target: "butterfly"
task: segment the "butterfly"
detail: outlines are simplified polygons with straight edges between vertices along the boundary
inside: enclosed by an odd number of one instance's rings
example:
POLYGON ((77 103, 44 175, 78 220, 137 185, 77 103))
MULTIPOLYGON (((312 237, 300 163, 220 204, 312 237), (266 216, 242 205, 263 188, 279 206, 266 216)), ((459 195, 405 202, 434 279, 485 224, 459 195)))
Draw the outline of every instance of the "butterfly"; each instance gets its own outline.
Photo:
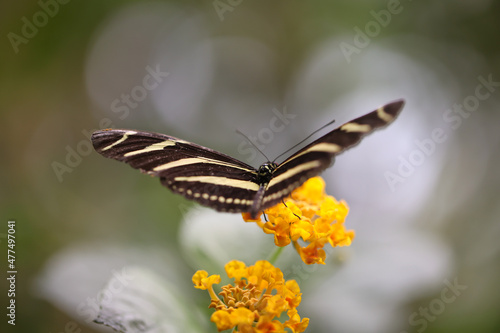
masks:
POLYGON ((358 143, 366 135, 394 121, 404 106, 404 100, 396 100, 369 113, 344 124, 304 147, 280 163, 267 161, 257 169, 245 163, 227 155, 194 143, 163 134, 125 129, 108 129, 95 131, 91 138, 95 150, 103 156, 124 162, 145 173, 160 178, 161 183, 174 192, 218 211, 233 212, 249 212, 253 219, 262 211, 278 203, 308 179, 319 174, 333 163, 335 156, 358 143))

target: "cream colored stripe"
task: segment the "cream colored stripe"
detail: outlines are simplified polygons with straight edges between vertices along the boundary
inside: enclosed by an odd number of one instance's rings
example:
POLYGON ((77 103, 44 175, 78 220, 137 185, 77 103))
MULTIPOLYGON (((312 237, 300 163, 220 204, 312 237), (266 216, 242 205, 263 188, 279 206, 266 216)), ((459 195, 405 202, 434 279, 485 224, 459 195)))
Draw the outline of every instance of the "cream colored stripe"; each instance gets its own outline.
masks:
POLYGON ((163 164, 158 166, 153 169, 153 171, 163 171, 172 168, 180 166, 198 163, 202 163, 213 164, 235 168, 243 170, 249 172, 255 173, 255 170, 250 169, 238 166, 231 163, 210 159, 208 158, 199 157, 197 158, 185 158, 175 161, 163 164))
POLYGON ((259 189, 259 185, 253 182, 249 181, 228 178, 224 177, 210 176, 188 176, 184 177, 175 177, 173 181, 177 181, 198 182, 218 185, 222 185, 256 191, 259 189))
POLYGON ((166 147, 169 146, 173 146, 177 143, 174 141, 168 140, 164 140, 166 141, 159 142, 148 146, 140 150, 132 151, 125 154, 123 156, 127 157, 148 152, 152 151, 161 150, 166 147))
POLYGON ((394 118, 393 116, 385 112, 384 107, 379 107, 381 108, 377 109, 377 116, 381 119, 388 123, 392 121, 394 118))
POLYGON ((104 151, 109 149, 116 145, 117 145, 125 141, 128 137, 128 135, 132 135, 138 133, 134 131, 128 131, 123 134, 123 135, 120 139, 108 146, 107 146, 101 150, 104 151))
POLYGON ((287 163, 288 163, 294 159, 310 152, 315 152, 336 153, 341 151, 342 147, 339 145, 332 143, 327 143, 323 142, 325 143, 320 143, 315 145, 296 155, 285 161, 287 163))
POLYGON ((340 129, 347 132, 360 132, 365 133, 370 131, 371 130, 371 126, 366 124, 359 124, 351 122, 349 123, 347 123, 341 126, 340 129))
POLYGON ((314 160, 309 162, 298 165, 293 168, 290 169, 276 177, 271 179, 269 183, 268 188, 278 184, 285 179, 290 178, 301 172, 318 167, 321 165, 320 161, 316 160, 314 160))

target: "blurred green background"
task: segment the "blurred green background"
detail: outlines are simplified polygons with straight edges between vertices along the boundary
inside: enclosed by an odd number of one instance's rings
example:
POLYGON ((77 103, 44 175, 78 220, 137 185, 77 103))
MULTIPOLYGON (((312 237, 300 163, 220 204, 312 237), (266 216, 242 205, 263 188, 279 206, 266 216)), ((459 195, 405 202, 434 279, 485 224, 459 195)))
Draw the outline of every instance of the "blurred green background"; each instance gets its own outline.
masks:
MULTIPOLYGON (((351 227, 359 234, 352 251, 371 251, 363 240, 383 233, 394 240, 393 230, 407 226, 440 244, 442 259, 430 264, 428 282, 418 288, 383 291, 363 290, 364 304, 378 307, 398 295, 390 314, 374 314, 372 310, 340 305, 332 311, 333 318, 344 317, 346 321, 328 322, 328 311, 316 318, 313 311, 301 315, 311 317, 311 332, 335 331, 342 332, 498 332, 500 328, 500 260, 499 158, 500 54, 500 1, 484 0, 436 1, 228 1, 41 1, 4 2, 0 6, 0 24, 3 40, 0 46, 1 160, 0 168, 1 250, 6 253, 7 220, 16 220, 17 308, 16 326, 7 325, 4 314, 1 326, 12 332, 64 332, 69 322, 85 333, 101 330, 63 299, 81 296, 82 283, 76 281, 61 295, 54 295, 45 282, 52 258, 77 246, 93 248, 115 243, 125 248, 153 246, 175 257, 182 257, 178 234, 184 211, 194 206, 160 186, 157 180, 142 176, 127 166, 101 157, 90 148, 88 133, 102 127, 130 128, 166 133, 222 151, 257 167, 264 159, 249 152, 243 139, 233 132, 237 128, 258 139, 271 159, 332 118, 340 124, 394 99, 405 98, 408 103, 401 117, 389 128, 369 138, 350 153, 337 159, 337 165, 325 172, 329 193, 347 200, 351 208, 351 227), (411 323, 411 314, 441 298, 445 280, 457 279, 468 288, 425 324, 411 323), (295 116, 285 128, 271 137, 262 134, 278 110, 295 116), (153 89, 144 89, 146 77, 155 71, 164 72, 153 89), (433 129, 442 129, 447 139, 419 148, 433 137, 433 129), (367 328, 357 325, 366 318, 367 328), (381 322, 369 316, 389 318, 381 322), (411 160, 408 170, 400 165, 411 160)), ((359 279, 372 280, 372 273, 385 269, 374 260, 359 279)), ((403 253, 399 247, 385 244, 390 253, 403 253)), ((8 298, 3 290, 0 303, 5 311, 8 298)), ((186 282, 195 269, 185 264, 186 282)), ((425 248, 425 242, 415 248, 415 257, 425 248)), ((402 271, 413 277, 413 265, 402 271)), ((2 270, 6 272, 6 255, 2 255, 2 270)), ((397 270, 390 281, 400 278, 397 270)))

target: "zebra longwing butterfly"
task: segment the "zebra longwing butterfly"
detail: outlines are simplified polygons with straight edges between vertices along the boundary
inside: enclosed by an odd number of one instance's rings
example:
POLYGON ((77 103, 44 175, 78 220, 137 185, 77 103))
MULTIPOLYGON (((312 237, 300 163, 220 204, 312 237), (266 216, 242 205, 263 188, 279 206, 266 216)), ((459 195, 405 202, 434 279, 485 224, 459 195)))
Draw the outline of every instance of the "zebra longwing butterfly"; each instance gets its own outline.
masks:
POLYGON ((120 129, 99 130, 92 134, 92 140, 95 150, 106 157, 125 162, 147 174, 159 177, 162 184, 171 190, 203 205, 220 211, 233 212, 250 212, 252 217, 256 217, 259 212, 276 204, 311 177, 316 176, 333 163, 335 156, 358 143, 362 137, 392 122, 399 113, 404 104, 404 100, 398 100, 382 106, 378 109, 344 124, 306 146, 279 164, 268 161, 256 169, 245 163, 217 151, 180 139, 162 134, 120 129))

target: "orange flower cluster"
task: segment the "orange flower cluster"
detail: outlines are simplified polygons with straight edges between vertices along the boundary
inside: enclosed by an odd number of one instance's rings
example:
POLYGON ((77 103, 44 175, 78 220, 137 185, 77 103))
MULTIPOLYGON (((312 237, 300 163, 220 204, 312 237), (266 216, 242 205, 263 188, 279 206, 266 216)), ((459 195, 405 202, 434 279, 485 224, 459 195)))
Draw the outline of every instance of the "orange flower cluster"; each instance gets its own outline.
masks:
POLYGON ((243 217, 246 222, 255 222, 262 228, 265 233, 274 234, 275 245, 282 247, 292 243, 305 264, 325 264, 326 253, 323 248, 327 243, 333 247, 350 245, 355 235, 354 231, 345 229, 344 222, 349 210, 347 204, 343 201, 338 202, 334 197, 325 194, 325 183, 321 177, 315 177, 308 180, 300 187, 293 191, 291 195, 285 200, 285 205, 281 203, 265 211, 267 218, 266 223, 260 219, 251 219, 250 215, 245 213, 243 217), (299 240, 307 245, 301 246, 299 240))
POLYGON ((243 262, 234 260, 224 265, 228 277, 234 279, 234 284, 223 286, 220 293, 221 299, 214 292, 213 285, 220 283, 220 275, 209 276, 207 272, 200 270, 195 273, 192 279, 196 289, 208 290, 211 297, 210 307, 216 309, 210 320, 215 323, 219 331, 230 329, 234 329, 234 332, 249 333, 284 332, 286 328, 292 332, 303 332, 307 327, 309 322, 308 318, 301 319, 296 310, 301 301, 300 289, 295 280, 285 281, 281 270, 265 260, 256 262, 253 266, 246 266, 243 262), (285 310, 289 320, 282 322, 278 320, 285 310))

